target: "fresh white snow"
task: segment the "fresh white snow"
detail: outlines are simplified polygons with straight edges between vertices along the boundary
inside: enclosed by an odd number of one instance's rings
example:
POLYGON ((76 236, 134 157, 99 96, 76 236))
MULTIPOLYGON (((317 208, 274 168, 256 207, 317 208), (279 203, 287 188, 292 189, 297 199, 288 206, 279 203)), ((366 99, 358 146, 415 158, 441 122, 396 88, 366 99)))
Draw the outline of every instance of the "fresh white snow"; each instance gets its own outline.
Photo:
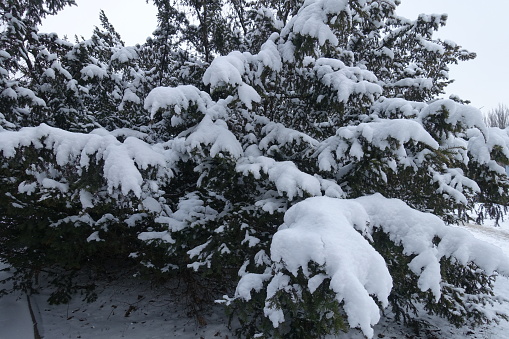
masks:
MULTIPOLYGON (((88 304, 81 301, 79 295, 72 299, 69 305, 48 305, 45 300, 48 296, 44 294, 32 296, 32 303, 36 303, 40 312, 39 331, 46 338, 66 338, 103 339, 121 338, 128 339, 151 338, 180 338, 184 339, 207 338, 233 338, 234 336, 226 327, 227 318, 223 314, 220 306, 206 310, 203 315, 203 320, 207 325, 201 325, 196 318, 188 317, 183 295, 176 289, 154 289, 143 283, 118 282, 114 284, 100 286, 100 298, 95 302, 88 304)), ((29 314, 25 295, 16 294, 0 298, 0 339, 33 338, 32 320, 29 314)), ((509 331, 509 323, 505 322, 483 326, 476 329, 465 327, 457 329, 438 317, 426 318, 436 326, 418 337, 423 339, 431 337, 453 339, 473 338, 477 339, 498 338, 506 338, 509 331)), ((468 224, 454 227, 460 231, 469 233, 479 239, 499 247, 509 257, 509 220, 504 220, 499 227, 494 227, 489 219, 485 225, 468 224)), ((405 338, 414 334, 392 319, 389 311, 388 318, 382 318, 381 322, 374 326, 374 337, 381 335, 385 338, 405 338)), ((495 293, 508 301, 502 305, 504 310, 509 311, 509 279, 500 276, 495 285, 495 293)), ((362 332, 352 329, 349 333, 341 335, 340 338, 359 339, 363 338, 362 332)), ((324 277, 316 276, 309 282, 310 286, 318 285, 324 277)), ((258 279, 270 279, 270 274, 258 279)), ((335 338, 329 335, 328 339, 335 338)))
MULTIPOLYGON (((32 319, 30 314, 26 297, 24 293, 17 292, 6 296, 0 297, 0 339, 30 339, 34 338, 34 335, 32 319)), ((0 272, 0 280, 8 277, 10 272, 0 272)), ((0 264, 0 269, 7 268, 2 264, 0 264)), ((3 289, 4 286, 0 285, 3 289)))

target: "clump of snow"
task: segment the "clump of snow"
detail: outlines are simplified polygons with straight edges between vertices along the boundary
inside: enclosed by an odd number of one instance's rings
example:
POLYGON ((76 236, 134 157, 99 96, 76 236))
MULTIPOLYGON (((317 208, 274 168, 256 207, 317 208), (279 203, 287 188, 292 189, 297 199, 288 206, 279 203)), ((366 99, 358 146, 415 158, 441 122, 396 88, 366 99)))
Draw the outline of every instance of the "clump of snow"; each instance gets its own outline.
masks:
POLYGON ((273 68, 280 68, 280 61, 277 56, 274 44, 269 42, 264 45, 262 54, 255 56, 247 52, 243 53, 236 51, 232 52, 226 56, 220 56, 213 60, 211 64, 205 72, 202 80, 205 85, 209 85, 213 91, 216 88, 229 85, 237 88, 237 94, 238 98, 248 109, 252 109, 252 102, 261 102, 261 97, 251 85, 245 83, 243 79, 247 72, 249 63, 258 63, 273 68))
POLYGON ((228 85, 241 85, 243 82, 243 76, 246 70, 245 65, 246 61, 246 56, 240 52, 235 51, 225 56, 220 56, 214 59, 210 66, 206 70, 203 77, 203 83, 206 85, 210 85, 212 89, 218 87, 228 85))
POLYGON ((30 183, 26 181, 24 181, 20 183, 18 187, 18 191, 19 193, 23 193, 29 195, 33 194, 36 190, 37 184, 34 182, 30 183))
POLYGON ((162 209, 161 203, 152 197, 147 197, 142 201, 142 205, 144 209, 150 212, 156 213, 160 213, 161 212, 163 208, 162 209))
POLYGON ((239 298, 243 300, 247 301, 251 300, 252 296, 252 291, 259 292, 263 289, 265 282, 272 278, 272 274, 270 273, 270 269, 267 268, 265 272, 262 274, 249 273, 241 272, 241 278, 236 288, 235 294, 235 298, 239 298))
POLYGON ((415 274, 419 276, 418 284, 422 291, 431 290, 437 301, 441 295, 441 288, 440 261, 442 257, 453 258, 463 265, 473 262, 488 274, 492 274, 495 270, 504 275, 509 275, 509 260, 499 248, 476 239, 468 232, 464 230, 445 225, 440 218, 430 213, 426 213, 415 210, 399 199, 388 199, 379 194, 359 198, 355 200, 363 206, 369 216, 371 227, 380 227, 395 243, 403 246, 405 255, 417 255, 410 263, 410 267, 415 274), (434 245, 433 241, 437 236, 440 240, 438 246, 434 245))
POLYGON ((248 109, 252 109, 252 102, 254 102, 258 103, 262 100, 260 96, 254 88, 249 85, 245 84, 247 83, 242 83, 238 88, 238 92, 239 100, 245 104, 248 109))
POLYGON ((386 308, 392 287, 392 280, 384 260, 369 242, 373 231, 379 229, 388 234, 392 242, 402 246, 405 255, 414 256, 409 265, 410 270, 418 276, 419 290, 432 292, 437 302, 441 296, 442 281, 440 263, 441 258, 451 258, 464 266, 473 262, 488 275, 498 272, 509 276, 509 260, 500 248, 478 240, 465 230, 445 225, 441 219, 432 214, 417 211, 398 199, 388 199, 378 194, 350 200, 321 197, 309 198, 296 204, 286 212, 283 224, 273 237, 271 245, 272 274, 268 267, 264 274, 243 273, 234 297, 250 301, 252 291, 261 291, 266 285, 266 301, 264 312, 276 328, 285 321, 283 310, 269 300, 279 291, 286 291, 290 286, 291 277, 285 273, 295 276, 301 271, 307 279, 309 291, 313 293, 326 279, 330 279, 330 287, 339 302, 343 302, 349 325, 360 328, 366 337, 371 338, 374 332, 372 327, 380 320, 379 309, 374 297, 386 308), (308 269, 311 261, 323 267, 323 272, 316 274, 308 269))
MULTIPOLYGON (((122 143, 105 130, 97 130, 89 134, 74 133, 54 128, 42 124, 37 127, 28 127, 16 132, 4 131, 0 134, 0 150, 6 158, 13 157, 19 148, 32 146, 37 149, 47 149, 52 150, 58 165, 63 166, 75 164, 80 171, 88 168, 92 157, 97 161, 104 160, 103 171, 109 192, 113 193, 114 189, 120 189, 123 195, 127 195, 131 192, 140 197, 144 180, 140 170, 151 166, 155 167, 170 168, 178 158, 173 152, 166 150, 158 145, 151 145, 133 137, 129 137, 122 143)), ((64 187, 55 182, 47 180, 41 183, 44 187, 53 188, 58 188, 65 191, 64 187)), ((171 171, 166 171, 166 175, 171 176, 171 171)))
POLYGON ((173 243, 175 243, 175 240, 171 237, 171 233, 169 231, 165 231, 157 232, 151 231, 153 232, 142 232, 138 235, 138 239, 140 240, 149 242, 155 240, 160 240, 164 242, 172 244, 173 243))
POLYGON ((328 16, 337 14, 346 9, 348 2, 347 0, 338 0, 334 1, 330 0, 306 0, 296 16, 292 18, 282 31, 281 35, 286 36, 291 32, 302 35, 306 35, 317 39, 320 45, 324 45, 326 41, 328 41, 335 46, 340 42, 328 24, 328 16))
POLYGON ((319 180, 315 177, 299 170, 293 162, 288 161, 278 162, 271 158, 262 156, 256 157, 251 157, 241 158, 237 163, 236 170, 245 175, 251 174, 256 178, 260 179, 263 172, 268 174, 270 181, 274 182, 278 191, 281 195, 286 194, 291 201, 297 197, 302 197, 305 192, 310 195, 317 196, 321 195, 321 185, 319 180))
POLYGON ((415 121, 406 119, 378 119, 378 120, 353 126, 342 127, 337 130, 336 136, 331 137, 320 144, 316 153, 319 165, 321 170, 328 171, 332 169, 336 169, 341 160, 349 157, 358 160, 364 158, 364 153, 363 144, 367 143, 371 147, 375 147, 383 151, 390 150, 393 154, 394 159, 400 163, 409 166, 423 158, 422 154, 413 155, 408 153, 405 147, 406 143, 421 143, 431 149, 438 149, 439 145, 435 139, 426 131, 422 125, 415 121))
POLYGON ((1 94, 3 97, 8 98, 15 100, 16 100, 18 96, 15 90, 10 87, 8 87, 4 89, 1 94))
POLYGON ((218 155, 228 153, 235 158, 238 158, 244 153, 241 145, 233 133, 228 128, 225 122, 220 119, 213 121, 208 115, 203 117, 202 121, 198 124, 191 134, 186 138, 185 145, 189 147, 189 151, 196 150, 201 150, 203 146, 210 146, 210 156, 214 157, 218 155))
POLYGON ((82 204, 83 209, 89 208, 93 208, 94 206, 93 199, 93 195, 89 192, 85 190, 81 189, 79 195, 81 204, 82 204))
POLYGON ((483 134, 487 133, 482 114, 478 109, 470 106, 461 104, 449 99, 444 99, 442 100, 438 100, 423 108, 419 115, 419 120, 424 120, 431 115, 439 115, 444 114, 444 111, 447 112, 447 116, 446 121, 453 126, 460 124, 465 128, 478 128, 483 134))
POLYGON ((129 46, 127 47, 123 47, 114 52, 110 59, 113 61, 117 60, 121 63, 126 63, 132 60, 134 60, 138 59, 138 54, 135 47, 129 46))
POLYGON ((106 77, 108 77, 108 71, 97 65, 91 64, 86 66, 81 70, 82 78, 82 79, 86 80, 96 78, 102 79, 106 77))
POLYGON ((275 41, 279 38, 279 34, 273 33, 269 39, 262 45, 259 53, 255 57, 262 65, 268 67, 274 71, 279 72, 282 68, 282 59, 277 47, 274 41, 275 41))
POLYGON ((330 87, 337 92, 337 101, 346 103, 353 94, 359 94, 373 99, 377 96, 382 94, 382 90, 381 86, 377 84, 377 78, 372 72, 358 67, 348 67, 341 61, 336 59, 320 58, 315 62, 314 70, 318 78, 321 82, 330 87))
POLYGON ((186 110, 189 109, 190 105, 196 105, 199 111, 203 113, 207 112, 207 108, 212 104, 212 100, 208 94, 191 85, 183 85, 174 88, 168 87, 157 87, 150 92, 144 102, 144 108, 150 112, 150 118, 153 119, 157 112, 161 109, 163 110, 168 109, 173 109, 177 115, 180 115, 182 110, 186 110))
POLYGON ((464 187, 475 193, 481 192, 477 183, 465 176, 462 170, 458 168, 450 168, 440 173, 433 170, 428 171, 433 174, 433 181, 438 184, 437 193, 449 196, 457 202, 462 204, 467 205, 467 197, 465 196, 464 187))
POLYGON ((406 78, 397 81, 392 84, 391 85, 391 86, 398 87, 409 87, 423 89, 429 89, 433 88, 433 79, 431 78, 406 78))
POLYGON ((424 107, 427 105, 424 103, 410 101, 400 98, 387 98, 383 97, 372 105, 372 112, 381 118, 412 118, 417 116, 424 107))
MULTIPOLYGON (((291 274, 296 275, 300 268, 309 279, 312 292, 325 277, 311 277, 307 265, 311 261, 323 266, 326 277, 330 279, 330 287, 336 294, 337 301, 344 302, 344 309, 351 327, 360 327, 366 336, 372 337, 373 333, 372 326, 380 320, 379 309, 373 295, 385 308, 388 304, 388 297, 392 288, 392 280, 384 260, 361 234, 367 232, 368 215, 362 206, 355 201, 318 197, 307 199, 295 205, 286 212, 284 222, 279 231, 274 235, 271 246, 271 259, 277 263, 281 263, 291 274)), ((278 291, 284 284, 278 283, 273 288, 278 291)), ((271 281, 272 284, 282 274, 278 273, 271 281)), ((267 298, 275 293, 267 291, 267 298)), ((277 318, 277 322, 283 322, 282 318, 277 318)))
POLYGON ((86 240, 88 242, 95 241, 99 242, 101 241, 105 241, 99 237, 99 231, 96 231, 92 233, 86 240))
MULTIPOLYGON (((210 241, 207 241, 207 242, 196 247, 186 252, 189 255, 191 259, 192 258, 199 256, 202 252, 204 248, 209 245, 210 241)), ((187 266, 190 267, 194 267, 192 266, 187 266)))
POLYGON ((124 97, 123 95, 122 101, 123 103, 127 102, 131 102, 136 104, 140 104, 141 102, 141 100, 136 93, 134 93, 131 89, 127 88, 124 92, 124 97))
POLYGON ((24 97, 28 99, 33 102, 34 105, 44 107, 46 106, 46 102, 42 99, 36 96, 34 92, 31 90, 27 88, 21 87, 16 87, 17 98, 18 97, 24 97))
POLYGON ((489 127, 484 134, 480 130, 474 129, 467 130, 468 144, 468 150, 474 160, 481 164, 488 164, 491 169, 500 174, 504 174, 506 169, 491 158, 491 153, 497 148, 509 160, 509 134, 507 129, 502 129, 495 127, 489 127))
MULTIPOLYGON (((173 244, 175 241, 172 236, 172 233, 178 232, 190 228, 202 225, 213 220, 217 217, 218 213, 217 211, 210 207, 205 205, 204 201, 195 193, 188 193, 185 197, 181 198, 178 204, 177 210, 166 215, 161 215, 156 218, 154 222, 167 226, 167 230, 161 232, 149 231, 140 233, 137 237, 141 240, 146 241, 160 240, 167 243, 173 244)), ((143 205, 149 205, 158 212, 159 210, 157 201, 145 200, 143 205)), ((196 250, 198 251, 196 255, 199 255, 198 247, 196 250)), ((196 252, 190 252, 194 254, 196 252)))
POLYGON ((262 127, 262 132, 265 136, 259 141, 258 146, 260 150, 266 150, 270 155, 271 149, 278 151, 281 147, 290 146, 294 144, 298 145, 303 144, 313 147, 318 146, 318 141, 307 134, 284 126, 284 125, 279 123, 269 122, 262 127))
MULTIPOLYGON (((64 76, 67 80, 72 80, 73 78, 73 77, 62 65, 59 61, 56 60, 52 63, 51 68, 52 69, 57 72, 64 76)), ((56 58, 56 55, 55 56, 56 58)))

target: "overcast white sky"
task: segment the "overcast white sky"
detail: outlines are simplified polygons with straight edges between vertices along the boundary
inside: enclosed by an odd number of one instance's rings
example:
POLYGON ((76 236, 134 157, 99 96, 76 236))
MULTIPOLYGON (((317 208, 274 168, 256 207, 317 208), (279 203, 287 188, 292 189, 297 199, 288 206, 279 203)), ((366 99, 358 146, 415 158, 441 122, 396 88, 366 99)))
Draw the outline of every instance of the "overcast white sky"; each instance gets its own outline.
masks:
MULTIPOLYGON (((420 13, 445 13, 449 15, 448 25, 440 30, 437 37, 452 40, 467 49, 478 54, 475 60, 464 62, 457 66, 451 66, 450 77, 456 81, 448 87, 447 94, 456 94, 465 99, 472 100, 472 105, 486 112, 501 103, 509 104, 509 68, 506 64, 509 60, 509 0, 403 0, 397 11, 401 15, 413 19, 420 13)), ((99 10, 103 9, 111 22, 128 45, 144 42, 154 29, 156 24, 156 11, 153 5, 147 3, 143 0, 77 0, 78 7, 67 8, 56 16, 48 18, 44 23, 41 32, 56 32, 62 36, 66 34, 72 41, 75 34, 90 38, 94 26, 99 26, 99 10)))

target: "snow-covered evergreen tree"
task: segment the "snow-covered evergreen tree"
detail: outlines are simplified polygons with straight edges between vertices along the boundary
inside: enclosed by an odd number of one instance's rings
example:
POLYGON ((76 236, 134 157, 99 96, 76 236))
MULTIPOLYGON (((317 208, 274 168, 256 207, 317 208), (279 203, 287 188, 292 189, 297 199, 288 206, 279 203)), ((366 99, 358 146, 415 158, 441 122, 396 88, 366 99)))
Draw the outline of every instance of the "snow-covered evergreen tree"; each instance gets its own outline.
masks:
POLYGON ((162 279, 183 278, 196 298, 221 299, 240 320, 239 337, 317 337, 357 327, 368 338, 387 306, 408 324, 417 323, 416 311, 421 307, 458 325, 501 320, 508 315, 488 312, 485 307, 498 301, 490 289, 497 274, 509 275, 509 263, 500 250, 474 239, 468 232, 446 224, 467 220, 474 203, 505 204, 509 183, 503 167, 509 162, 509 136, 505 130, 486 127, 479 111, 458 101, 437 99, 449 82, 448 65, 475 56, 452 42, 433 39, 433 33, 447 20, 445 15, 422 15, 413 21, 396 15, 397 0, 224 1, 154 1, 160 12, 154 36, 136 47, 125 46, 104 14, 91 39, 70 44, 53 36, 36 33, 40 53, 33 54, 41 67, 34 77, 13 78, 24 66, 11 64, 7 47, 0 52, 2 95, 13 100, 3 102, 5 113, 0 118, 0 214, 2 218, 0 259, 17 268, 18 288, 30 289, 41 272, 54 277, 52 301, 63 301, 81 287, 91 296, 92 281, 102 274, 151 273, 162 279), (48 118, 22 120, 42 110, 48 118), (74 283, 88 273, 91 285, 74 283), (67 125, 54 118, 64 111, 67 125), (184 20, 190 12, 197 20, 184 20))
POLYGON ((39 60, 48 56, 45 49, 50 49, 51 37, 47 35, 38 35, 38 27, 45 16, 55 14, 67 5, 75 5, 75 0, 27 1, 10 0, 0 3, 0 18, 2 25, 2 30, 0 37, 0 90, 2 114, 0 121, 2 127, 25 126, 42 122, 46 118, 44 110, 47 104, 33 89, 39 85, 40 68, 39 60))

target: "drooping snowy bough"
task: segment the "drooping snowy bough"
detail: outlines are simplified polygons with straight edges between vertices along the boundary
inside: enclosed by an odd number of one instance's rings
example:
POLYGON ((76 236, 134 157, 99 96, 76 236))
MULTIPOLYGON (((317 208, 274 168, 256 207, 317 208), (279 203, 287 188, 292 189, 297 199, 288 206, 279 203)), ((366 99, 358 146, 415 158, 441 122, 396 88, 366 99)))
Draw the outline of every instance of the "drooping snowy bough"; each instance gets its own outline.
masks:
MULTIPOLYGON (((496 271, 504 275, 509 275, 509 263, 501 249, 476 239, 467 231, 445 225, 441 219, 432 214, 416 211, 400 200, 385 198, 378 194, 355 199, 337 199, 326 197, 309 198, 295 205, 286 212, 285 221, 273 237, 271 248, 272 274, 243 273, 234 297, 248 302, 252 297, 250 292, 262 290, 261 281, 268 281, 264 312, 276 328, 285 321, 284 304, 280 302, 282 293, 295 297, 304 293, 303 289, 312 295, 325 280, 338 304, 342 305, 350 327, 360 327, 367 337, 373 337, 373 326, 380 320, 379 305, 386 308, 393 285, 393 281, 385 260, 373 247, 373 232, 379 230, 387 234, 394 244, 402 247, 404 254, 413 258, 407 265, 416 278, 418 290, 432 294, 435 302, 439 303, 442 297, 442 289, 445 282, 441 274, 441 260, 445 259, 465 266, 474 262, 478 268, 490 275, 496 271), (294 281, 300 274, 307 282, 307 286, 296 285, 294 281), (310 270, 311 263, 320 269, 310 270)), ((334 308, 321 310, 326 314, 330 312, 334 313, 334 308)))

